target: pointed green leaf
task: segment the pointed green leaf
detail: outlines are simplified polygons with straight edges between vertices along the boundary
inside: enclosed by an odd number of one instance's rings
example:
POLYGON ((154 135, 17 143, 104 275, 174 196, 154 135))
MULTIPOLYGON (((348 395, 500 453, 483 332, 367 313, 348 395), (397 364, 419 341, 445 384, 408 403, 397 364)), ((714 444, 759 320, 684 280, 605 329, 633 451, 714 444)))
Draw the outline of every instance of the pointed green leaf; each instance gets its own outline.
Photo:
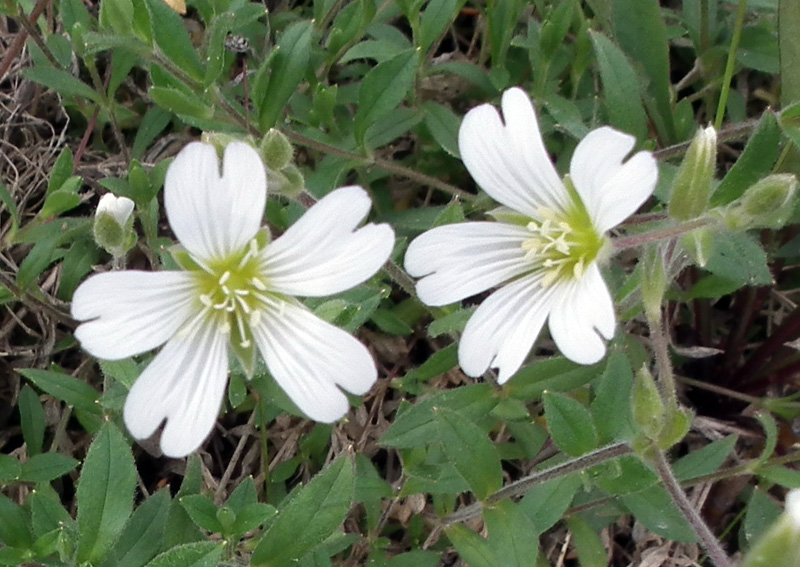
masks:
POLYGON ((504 567, 528 567, 535 564, 538 551, 538 540, 531 535, 537 530, 533 523, 520 509, 518 505, 510 501, 505 500, 484 511, 484 517, 489 533, 489 543, 494 553, 496 565, 504 567))
POLYGON ((354 134, 358 144, 363 145, 367 129, 379 119, 393 111, 402 101, 414 83, 419 62, 419 51, 415 49, 409 49, 388 60, 377 65, 366 74, 359 90, 359 105, 355 117, 354 134))
POLYGON ((149 16, 154 42, 163 55, 173 63, 180 70, 196 81, 203 81, 204 71, 187 31, 180 16, 162 0, 145 0, 146 5, 149 16))
POLYGON ((223 527, 220 523, 217 517, 217 507, 206 496, 197 494, 185 496, 180 498, 180 503, 195 523, 200 527, 210 532, 219 533, 223 531, 223 527))
POLYGON ((579 456, 598 448, 598 435, 592 421, 590 413, 583 404, 567 396, 556 393, 546 392, 543 396, 545 412, 548 427, 554 442, 562 451, 572 456, 579 456))
POLYGON ((32 536, 29 525, 30 523, 26 513, 21 507, 5 496, 0 493, 0 540, 8 546, 25 549, 29 547, 33 542, 32 536))
POLYGON ((159 555, 149 562, 145 567, 217 567, 225 549, 224 542, 201 541, 177 546, 170 549, 159 555))
POLYGON ((136 510, 130 518, 109 557, 114 558, 113 563, 115 567, 142 567, 156 555, 161 548, 164 537, 164 531, 171 501, 168 489, 162 489, 144 501, 136 510))
POLYGON ((136 472, 132 455, 125 437, 113 423, 107 421, 102 427, 89 448, 81 473, 77 489, 78 523, 80 536, 77 553, 78 561, 87 561, 96 562, 103 558, 116 541, 131 514, 133 506, 133 494, 136 484, 136 472))
POLYGON ((20 476, 20 480, 28 482, 48 482, 67 474, 78 466, 79 462, 75 459, 68 456, 56 453, 45 453, 32 456, 28 461, 22 464, 20 476))
POLYGON ((317 475, 306 485, 295 490, 282 504, 278 515, 255 549, 251 561, 254 566, 284 567, 303 558, 337 530, 343 521, 352 504, 354 491, 354 468, 352 459, 348 456, 342 456, 317 475))
POLYGON ((270 69, 268 84, 258 92, 254 88, 253 97, 259 109, 259 124, 263 132, 274 126, 287 103, 301 81, 307 69, 311 51, 313 28, 313 21, 303 20, 294 23, 287 27, 279 38, 274 54, 268 62, 270 69))
POLYGON ((30 80, 41 84, 57 92, 63 96, 76 96, 85 98, 95 103, 101 104, 102 98, 97 92, 87 85, 67 72, 55 68, 39 67, 23 69, 23 76, 30 80))
POLYGON ((45 419, 44 410, 36 392, 26 383, 20 391, 18 406, 20 414, 20 418, 23 435, 29 455, 35 455, 41 452, 43 447, 45 428, 45 419))
POLYGON ((448 459, 469 484, 478 499, 482 500, 498 490, 502 485, 502 469, 497 451, 494 445, 483 430, 461 414, 445 408, 434 408, 440 439, 448 459))

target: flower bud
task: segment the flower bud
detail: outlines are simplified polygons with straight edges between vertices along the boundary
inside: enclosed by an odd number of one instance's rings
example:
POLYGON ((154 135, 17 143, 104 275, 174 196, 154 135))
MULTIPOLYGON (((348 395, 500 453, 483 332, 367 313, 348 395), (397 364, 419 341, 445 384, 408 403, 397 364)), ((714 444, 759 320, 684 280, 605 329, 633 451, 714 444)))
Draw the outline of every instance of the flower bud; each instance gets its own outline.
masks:
POLYGON ((632 392, 632 413, 634 421, 643 435, 650 440, 657 440, 664 425, 665 417, 665 408, 655 381, 645 365, 635 375, 632 392))
POLYGON ((793 208, 791 204, 794 198, 798 184, 796 177, 792 174, 776 174, 767 176, 748 188, 742 197, 721 211, 726 225, 733 230, 744 230, 754 228, 778 228, 784 225, 793 208))
POLYGON ((641 280, 641 293, 643 306, 647 315, 650 320, 661 321, 661 309, 662 303, 667 286, 665 261, 661 249, 655 244, 649 246, 646 250, 643 261, 643 272, 641 280))
POLYGON ((118 197, 108 192, 101 199, 97 206, 93 228, 93 232, 96 243, 110 254, 116 258, 123 256, 135 243, 136 236, 132 228, 133 224, 132 214, 134 206, 133 201, 126 197, 118 197))
POLYGON ((270 170, 276 171, 280 171, 289 166, 293 159, 294 155, 294 150, 286 136, 275 128, 271 128, 264 136, 260 145, 260 151, 265 163, 270 170))
POLYGON ((268 168, 268 181, 271 191, 290 198, 295 198, 302 192, 305 187, 305 180, 300 170, 292 164, 290 164, 280 171, 275 171, 268 168))
POLYGON ((717 137, 713 126, 697 131, 675 178, 668 208, 669 215, 678 220, 687 220, 699 217, 708 209, 716 163, 716 147, 717 137))
POLYGON ((787 494, 785 511, 767 531, 761 537, 750 550, 745 557, 742 567, 800 567, 800 490, 794 489, 787 494))

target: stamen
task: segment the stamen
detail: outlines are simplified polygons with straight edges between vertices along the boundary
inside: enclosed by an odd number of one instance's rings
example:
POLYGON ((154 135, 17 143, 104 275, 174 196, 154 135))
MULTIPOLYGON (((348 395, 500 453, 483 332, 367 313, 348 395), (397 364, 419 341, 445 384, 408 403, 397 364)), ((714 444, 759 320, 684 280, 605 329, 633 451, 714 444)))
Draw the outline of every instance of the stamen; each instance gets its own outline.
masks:
MULTIPOLYGON (((230 271, 225 271, 219 279, 218 282, 219 284, 224 286, 224 284, 230 279, 231 275, 230 271)), ((224 287, 222 288, 225 289, 224 287)))
POLYGON ((250 282, 257 290, 262 291, 266 291, 267 287, 260 279, 253 277, 250 282))

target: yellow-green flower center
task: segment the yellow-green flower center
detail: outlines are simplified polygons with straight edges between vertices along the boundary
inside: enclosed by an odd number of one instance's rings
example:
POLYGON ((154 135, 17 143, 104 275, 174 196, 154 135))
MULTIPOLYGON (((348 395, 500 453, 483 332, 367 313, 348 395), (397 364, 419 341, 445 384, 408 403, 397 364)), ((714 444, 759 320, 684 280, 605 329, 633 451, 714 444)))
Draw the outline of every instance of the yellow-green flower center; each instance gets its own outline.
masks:
POLYGON ((203 309, 218 321, 223 332, 233 332, 232 342, 244 348, 250 347, 252 335, 249 327, 257 324, 261 315, 261 308, 269 300, 265 295, 267 287, 262 275, 259 256, 259 244, 254 238, 245 249, 228 257, 205 264, 195 271, 198 297, 203 309))
POLYGON ((544 274, 542 285, 547 287, 558 281, 570 279, 580 279, 589 265, 596 260, 607 242, 605 236, 597 232, 583 203, 567 175, 564 182, 573 204, 566 212, 557 212, 551 209, 543 208, 539 210, 539 219, 529 221, 526 227, 532 234, 522 245, 527 260, 534 264, 536 269, 542 270, 544 274))

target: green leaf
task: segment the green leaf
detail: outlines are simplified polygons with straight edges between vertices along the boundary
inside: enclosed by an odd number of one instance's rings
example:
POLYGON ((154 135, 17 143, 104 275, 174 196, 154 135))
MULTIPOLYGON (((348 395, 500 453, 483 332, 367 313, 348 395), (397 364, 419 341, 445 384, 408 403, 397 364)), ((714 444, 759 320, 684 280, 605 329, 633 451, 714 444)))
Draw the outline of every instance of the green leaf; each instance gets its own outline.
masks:
POLYGON ((211 23, 210 27, 206 32, 205 37, 208 47, 206 57, 206 66, 205 75, 203 81, 203 87, 207 88, 217 80, 224 70, 225 56, 225 42, 227 35, 231 30, 233 25, 233 14, 229 13, 225 13, 216 17, 211 23))
POLYGON ((697 536, 669 495, 660 485, 657 485, 636 493, 620 496, 620 500, 641 523, 652 532, 667 539, 680 542, 697 542, 697 536))
POLYGON ((420 17, 420 23, 417 38, 417 45, 423 53, 427 53, 437 39, 454 20, 465 0, 431 0, 420 17))
POLYGON ((56 453, 46 453, 33 456, 26 462, 22 464, 20 476, 20 481, 33 482, 49 482, 66 474, 74 469, 78 466, 79 462, 75 459, 68 456, 56 453))
POLYGON ((267 504, 258 502, 254 502, 246 506, 236 513, 236 518, 231 530, 235 534, 244 534, 264 524, 274 518, 278 514, 277 510, 274 506, 267 504))
POLYGON ((130 35, 132 31, 131 23, 134 16, 134 10, 131 0, 103 0, 100 4, 100 8, 98 20, 101 28, 119 35, 130 35))
POLYGON ((525 401, 538 400, 545 390, 556 391, 569 391, 586 384, 598 376, 604 371, 605 361, 591 366, 578 365, 562 357, 557 357, 546 360, 542 360, 521 369, 514 376, 504 387, 510 397, 525 401))
POLYGON ((751 236, 745 233, 727 233, 722 237, 716 238, 714 249, 705 267, 709 272, 723 278, 736 282, 741 286, 749 286, 770 285, 774 282, 768 266, 768 259, 761 245, 751 236))
POLYGON ((672 112, 669 57, 666 25, 661 17, 659 1, 655 0, 613 0, 613 16, 617 42, 635 64, 639 65, 644 74, 642 84, 647 85, 648 101, 648 108, 662 142, 667 144, 676 142, 676 131, 672 112))
MULTIPOLYGON (((161 107, 171 112, 182 116, 194 118, 202 120, 210 120, 214 114, 213 108, 205 104, 201 97, 191 96, 180 90, 168 87, 152 86, 149 91, 149 94, 155 103, 161 107)), ((152 0, 160 3, 163 0, 152 0)))
POLYGON ((194 455, 189 457, 183 481, 177 494, 171 503, 166 527, 164 533, 164 547, 172 547, 204 539, 203 536, 180 503, 180 498, 193 494, 198 494, 202 489, 203 483, 200 458, 194 455))
POLYGON ((52 263, 57 244, 55 240, 50 239, 37 242, 21 263, 17 275, 17 283, 22 290, 28 290, 34 283, 46 268, 52 263))
POLYGON ((582 484, 579 474, 571 474, 550 480, 532 487, 519 503, 520 510, 524 512, 527 517, 531 519, 535 526, 534 535, 539 535, 549 529, 559 521, 569 507, 575 494, 582 484))
POLYGON ((746 541, 751 545, 760 538, 777 519, 781 515, 782 509, 774 500, 758 487, 754 488, 748 503, 742 528, 746 541))
POLYGON ((641 87, 634 69, 621 49, 599 32, 589 31, 593 45, 603 86, 603 93, 610 125, 634 135, 641 142, 647 134, 647 117, 642 103, 641 92, 641 87))
POLYGON ((150 106, 142 118, 136 133, 131 152, 131 157, 138 160, 142 159, 147 148, 167 126, 172 118, 171 114, 165 110, 156 106, 150 106))
POLYGON ((173 63, 180 70, 196 81, 201 82, 204 77, 204 70, 190 39, 186 28, 180 16, 165 3, 161 0, 145 0, 146 5, 149 16, 154 42, 163 55, 173 63))
MULTIPOLYGON (((45 219, 58 216, 67 211, 71 210, 80 205, 81 199, 77 193, 69 191, 58 190, 48 195, 38 214, 41 218, 45 219)), ((83 181, 79 178, 75 178, 81 182, 83 181)))
POLYGON ((217 567, 225 549, 224 542, 203 541, 176 546, 159 555, 149 562, 145 567, 217 567))
POLYGON ((72 175, 74 169, 73 154, 69 146, 65 146, 54 164, 50 173, 47 190, 48 195, 62 187, 63 185, 72 175))
POLYGON ((38 396, 28 384, 25 384, 20 391, 18 405, 23 436, 26 444, 28 453, 32 455, 38 454, 42 451, 46 424, 44 411, 38 396))
POLYGON ((424 122, 434 139, 442 148, 446 152, 452 156, 458 158, 460 157, 458 145, 458 132, 461 124, 461 120, 454 112, 444 105, 430 101, 426 101, 423 105, 425 112, 424 122))
POLYGON ((54 530, 58 530, 65 529, 70 531, 74 529, 75 521, 70 515, 60 502, 57 494, 53 490, 51 494, 46 490, 41 490, 37 489, 31 493, 26 502, 30 509, 34 536, 38 538, 54 530))
POLYGON ((702 448, 691 452, 673 464, 672 469, 674 474, 678 480, 683 481, 688 480, 709 474, 715 471, 722 465, 733 450, 738 439, 737 435, 732 435, 723 439, 717 440, 702 448))
POLYGON ((438 318, 429 324, 427 331, 430 338, 435 338, 444 334, 463 330, 467 322, 476 309, 467 309, 459 308, 459 309, 447 315, 438 318))
POLYGON ((29 525, 29 520, 24 510, 11 500, 0 493, 0 540, 8 546, 25 549, 31 546, 33 540, 29 525))
POLYGON ((458 552, 460 557, 471 567, 501 567, 501 564, 497 562, 495 555, 487 540, 465 527, 460 525, 452 525, 446 529, 447 536, 455 547, 458 552))
POLYGON ((8 455, 0 454, 0 483, 7 484, 16 481, 21 473, 21 465, 17 459, 8 455))
MULTIPOLYGON (((756 128, 749 139, 743 151, 713 193, 711 199, 711 206, 725 205, 734 201, 743 195, 746 189, 771 172, 779 153, 780 147, 780 129, 774 113, 768 110, 762 116, 756 128)), ((785 125, 783 115, 781 115, 781 126, 785 125)))
POLYGON ((270 74, 268 84, 261 90, 253 92, 254 101, 259 109, 259 123, 261 131, 265 132, 275 125, 281 113, 302 79, 307 68, 310 57, 313 28, 313 21, 303 20, 294 23, 287 27, 280 37, 274 54, 269 62, 270 66, 270 74))
POLYGON ((212 501, 203 495, 198 494, 196 495, 190 495, 180 498, 180 503, 189 515, 192 520, 200 527, 210 532, 219 533, 223 532, 223 527, 220 523, 217 517, 217 508, 212 501))
POLYGON ((608 443, 621 440, 632 439, 634 434, 631 412, 631 400, 633 376, 629 360, 622 350, 613 350, 608 358, 606 369, 595 384, 595 392, 590 407, 593 422, 598 432, 598 439, 600 443, 608 443))
POLYGON ((355 116, 354 131, 356 142, 360 145, 364 145, 364 140, 367 129, 379 119, 394 110, 402 101, 414 83, 419 62, 419 52, 415 49, 409 49, 388 60, 377 65, 366 74, 359 90, 359 105, 355 116))
POLYGON ((289 565, 305 556, 326 539, 340 526, 351 506, 354 492, 354 468, 352 459, 348 456, 342 456, 315 477, 306 485, 297 489, 282 503, 279 514, 262 538, 253 553, 251 560, 252 565, 282 567, 289 565))
POLYGON ((438 428, 435 417, 434 408, 446 408, 457 412, 473 422, 480 418, 485 418, 497 404, 498 400, 493 396, 492 387, 487 384, 475 384, 459 388, 437 394, 416 403, 404 412, 399 414, 381 440, 382 445, 394 448, 408 448, 425 446, 433 440, 438 439, 438 428))
POLYGON ((441 443, 448 458, 462 477, 466 480, 479 500, 483 500, 502 487, 502 469, 496 448, 482 429, 460 414, 445 408, 434 408, 441 443))
POLYGON ((18 369, 19 373, 45 392, 69 405, 100 416, 101 412, 97 403, 99 395, 92 387, 77 379, 64 373, 37 369, 18 369))
POLYGON ((0 180, 0 200, 5 206, 11 217, 14 227, 13 233, 19 225, 20 221, 19 213, 15 202, 13 198, 5 185, 0 180))
POLYGON ((99 362, 103 374, 113 379, 121 384, 129 390, 133 385, 135 381, 141 373, 141 368, 132 357, 123 360, 113 361, 107 361, 103 360, 99 362))
POLYGON ((543 396, 545 415, 548 427, 554 442, 561 450, 572 456, 580 456, 598 447, 598 434, 592 422, 591 415, 583 404, 567 396, 556 393, 546 392, 543 396))
POLYGON ((531 536, 537 530, 532 521, 523 513, 518 505, 506 500, 484 511, 484 517, 489 533, 489 544, 493 551, 495 557, 496 565, 504 567, 530 567, 538 553, 537 539, 531 536))
POLYGON ((142 567, 156 555, 161 548, 164 537, 164 531, 171 501, 168 489, 162 489, 145 500, 136 510, 130 518, 112 551, 110 557, 114 558, 112 562, 115 567, 142 567))
POLYGON ((35 67, 23 69, 23 76, 30 80, 41 84, 49 88, 54 90, 63 96, 76 96, 85 98, 97 104, 101 104, 102 98, 97 92, 87 85, 67 72, 58 69, 45 67, 35 67))
POLYGON ((77 489, 79 540, 77 552, 78 562, 85 561, 97 562, 105 556, 117 540, 132 511, 133 505, 133 494, 136 484, 136 470, 130 449, 123 435, 112 422, 106 422, 90 446, 81 473, 77 489))
POLYGON ((607 567, 607 553, 604 545, 597 533, 584 519, 579 516, 573 516, 567 519, 567 523, 569 531, 572 535, 572 544, 577 552, 579 563, 581 567, 607 567))
POLYGON ((442 349, 435 352, 416 368, 412 368, 403 378, 403 381, 425 382, 443 374, 451 370, 457 366, 458 362, 458 345, 455 342, 442 349))
POLYGON ((800 13, 797 9, 797 5, 790 1, 782 0, 778 3, 778 16, 777 20, 781 74, 781 103, 785 107, 794 102, 800 102, 800 74, 796 73, 800 65, 800 13))

